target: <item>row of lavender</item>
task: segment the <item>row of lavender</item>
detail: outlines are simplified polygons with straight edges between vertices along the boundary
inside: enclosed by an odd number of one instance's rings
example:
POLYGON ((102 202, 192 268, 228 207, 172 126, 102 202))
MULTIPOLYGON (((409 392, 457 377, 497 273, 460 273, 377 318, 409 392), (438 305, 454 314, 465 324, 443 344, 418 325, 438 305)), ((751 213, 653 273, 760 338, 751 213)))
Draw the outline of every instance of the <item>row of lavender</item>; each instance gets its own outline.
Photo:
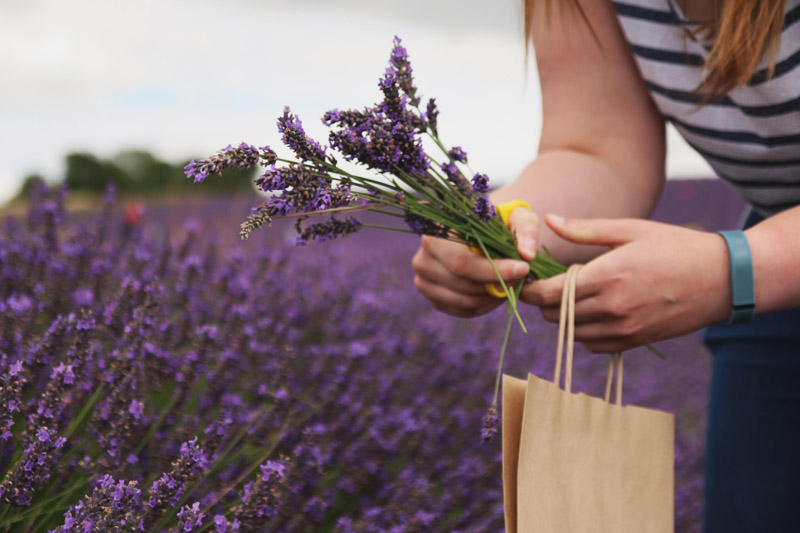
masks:
MULTIPOLYGON (((480 445, 480 421, 492 393, 494 368, 505 317, 501 312, 471 322, 442 317, 411 291, 409 261, 416 239, 344 242, 295 250, 254 238, 246 243, 227 243, 197 223, 163 225, 152 213, 126 223, 110 194, 99 213, 81 217, 63 213, 63 192, 40 190, 25 220, 6 219, 0 230, 0 530, 23 531, 502 531, 502 499, 499 439, 480 445)), ((661 344, 670 361, 632 354, 628 359, 626 401, 678 412, 678 529, 692 531, 698 520, 706 360, 694 337, 661 344)), ((529 371, 549 376, 555 333, 529 315, 530 335, 513 335, 506 370, 519 376, 529 371)), ((579 389, 600 390, 605 361, 583 352, 578 360, 579 389)), ((219 209, 203 213, 206 228, 231 216, 219 209)), ((184 217, 188 209, 173 208, 168 217, 184 217)))

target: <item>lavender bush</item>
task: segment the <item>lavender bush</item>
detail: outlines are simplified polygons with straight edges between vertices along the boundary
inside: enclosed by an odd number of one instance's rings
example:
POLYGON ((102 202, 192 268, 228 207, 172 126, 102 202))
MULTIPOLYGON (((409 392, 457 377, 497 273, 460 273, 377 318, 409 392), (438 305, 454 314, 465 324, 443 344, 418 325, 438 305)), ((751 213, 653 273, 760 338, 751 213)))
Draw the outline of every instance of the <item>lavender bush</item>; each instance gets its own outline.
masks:
MULTIPOLYGON (((64 191, 41 189, 26 219, 5 219, 0 226, 0 508, 0 531, 304 531, 323 532, 502 531, 500 440, 481 445, 474 426, 489 400, 493 378, 486 369, 494 360, 506 316, 500 312, 475 322, 442 317, 409 289, 410 259, 417 240, 400 235, 394 240, 364 234, 359 243, 340 242, 311 250, 287 248, 281 238, 290 227, 276 227, 271 240, 230 242, 188 219, 188 208, 169 208, 126 223, 111 194, 97 214, 67 215, 62 206, 64 191)), ((626 402, 674 410, 678 415, 678 530, 695 531, 699 514, 701 455, 707 360, 695 336, 664 343, 670 362, 631 353, 626 368, 626 402)), ((551 373, 555 333, 528 310, 522 310, 531 334, 512 338, 505 370, 516 375, 551 373)), ((603 386, 605 360, 580 351, 577 358, 577 387, 597 393, 603 386)), ((229 227, 231 206, 221 205, 195 213, 211 227, 229 227)))

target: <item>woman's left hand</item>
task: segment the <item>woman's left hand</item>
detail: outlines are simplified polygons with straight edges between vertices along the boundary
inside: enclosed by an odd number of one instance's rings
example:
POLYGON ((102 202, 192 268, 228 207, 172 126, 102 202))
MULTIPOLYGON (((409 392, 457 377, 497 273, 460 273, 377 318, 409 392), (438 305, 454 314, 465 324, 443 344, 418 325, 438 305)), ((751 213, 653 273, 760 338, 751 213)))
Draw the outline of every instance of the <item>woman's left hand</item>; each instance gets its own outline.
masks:
MULTIPOLYGON (((576 285, 575 338, 585 344, 590 351, 600 353, 618 352, 659 340, 675 337, 727 319, 730 312, 729 261, 725 240, 717 234, 692 230, 684 227, 637 219, 568 219, 548 214, 545 221, 560 237, 578 244, 608 245, 612 249, 586 264, 579 272, 576 285)), ((549 279, 530 283, 522 289, 521 300, 539 306, 545 319, 551 322, 558 322, 564 274, 549 279)))

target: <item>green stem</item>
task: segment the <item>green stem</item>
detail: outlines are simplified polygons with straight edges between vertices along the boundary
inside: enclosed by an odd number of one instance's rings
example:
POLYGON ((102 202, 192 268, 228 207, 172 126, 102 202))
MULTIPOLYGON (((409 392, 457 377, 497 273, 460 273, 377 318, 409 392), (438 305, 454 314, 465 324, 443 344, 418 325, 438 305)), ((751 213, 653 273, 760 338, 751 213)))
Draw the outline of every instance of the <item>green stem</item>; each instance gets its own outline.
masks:
POLYGON ((523 332, 527 333, 527 330, 518 312, 516 301, 516 294, 508 289, 503 279, 491 258, 490 258, 482 241, 476 237, 476 240, 480 246, 482 251, 489 261, 492 268, 498 278, 501 285, 508 298, 508 304, 512 307, 514 315, 518 320, 523 332))
POLYGON ((373 224, 362 224, 362 227, 367 228, 371 228, 387 230, 418 235, 416 232, 406 229, 397 227, 381 225, 373 224))
MULTIPOLYGON (((511 327, 514 320, 514 316, 511 311, 510 300, 507 306, 507 312, 509 316, 501 349, 495 383, 492 407, 496 407, 499 389, 500 381, 505 355, 510 334, 511 327)), ((518 294, 521 288, 521 283, 520 286, 516 289, 518 294)))
POLYGON ((169 401, 159 414, 158 418, 152 423, 144 437, 133 451, 132 453, 137 456, 141 451, 151 440, 181 395, 177 389, 177 382, 173 386, 173 390, 169 401))

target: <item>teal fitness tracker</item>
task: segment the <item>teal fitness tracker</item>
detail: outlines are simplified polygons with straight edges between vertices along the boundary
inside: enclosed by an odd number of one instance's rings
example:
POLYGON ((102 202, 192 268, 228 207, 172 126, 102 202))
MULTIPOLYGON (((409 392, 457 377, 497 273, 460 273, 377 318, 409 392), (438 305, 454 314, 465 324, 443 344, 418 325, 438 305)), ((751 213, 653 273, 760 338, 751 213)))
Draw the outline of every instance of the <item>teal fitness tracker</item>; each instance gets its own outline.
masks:
POLYGON ((726 241, 730 257, 731 313, 728 324, 742 323, 751 320, 754 315, 755 302, 753 264, 750 248, 746 237, 741 229, 732 231, 722 231, 718 232, 726 241))

